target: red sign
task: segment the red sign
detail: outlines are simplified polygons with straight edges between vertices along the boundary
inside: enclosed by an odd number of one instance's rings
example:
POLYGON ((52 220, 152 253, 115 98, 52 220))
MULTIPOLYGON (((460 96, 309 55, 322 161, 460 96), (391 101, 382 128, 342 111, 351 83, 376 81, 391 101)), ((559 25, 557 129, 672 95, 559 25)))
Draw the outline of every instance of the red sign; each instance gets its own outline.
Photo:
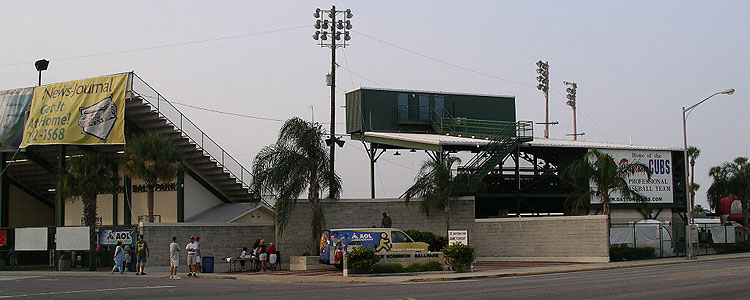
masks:
POLYGON ((7 244, 7 231, 5 230, 0 230, 0 246, 6 246, 7 244))

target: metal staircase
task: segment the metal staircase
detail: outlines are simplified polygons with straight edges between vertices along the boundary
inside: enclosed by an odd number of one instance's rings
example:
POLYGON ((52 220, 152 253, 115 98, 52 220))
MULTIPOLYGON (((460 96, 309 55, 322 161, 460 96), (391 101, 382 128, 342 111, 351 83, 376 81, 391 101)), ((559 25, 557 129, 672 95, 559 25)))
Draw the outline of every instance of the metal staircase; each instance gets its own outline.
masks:
POLYGON ((250 191, 251 172, 230 155, 160 94, 134 73, 132 83, 126 103, 126 117, 138 127, 148 132, 160 133, 168 136, 183 154, 184 163, 194 172, 225 197, 229 202, 246 202, 255 200, 255 196, 250 191))
POLYGON ((490 140, 489 144, 484 147, 471 159, 466 164, 458 167, 457 180, 462 189, 468 192, 475 191, 480 181, 493 169, 504 160, 507 155, 522 143, 533 140, 533 121, 522 121, 514 122, 472 119, 451 116, 447 111, 439 112, 431 111, 432 128, 438 133, 462 137, 479 138, 490 140))

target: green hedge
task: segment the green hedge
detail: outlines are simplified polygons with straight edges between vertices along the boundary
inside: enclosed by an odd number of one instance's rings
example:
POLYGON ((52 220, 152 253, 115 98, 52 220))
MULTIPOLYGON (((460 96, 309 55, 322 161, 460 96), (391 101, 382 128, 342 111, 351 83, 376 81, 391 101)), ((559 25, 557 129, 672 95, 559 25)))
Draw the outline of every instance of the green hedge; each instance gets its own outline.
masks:
POLYGON ((366 273, 372 273, 373 267, 380 259, 372 248, 358 246, 360 247, 356 247, 346 254, 348 265, 350 272, 363 274, 366 273))
POLYGON ((404 232, 411 237, 415 242, 424 242, 430 245, 428 251, 440 251, 446 246, 448 242, 447 238, 442 236, 438 236, 431 232, 425 232, 414 230, 407 230, 404 232))
POLYGON ((423 263, 414 263, 410 264, 405 267, 397 263, 377 264, 373 266, 374 273, 401 273, 406 272, 410 273, 414 272, 437 271, 442 271, 442 263, 435 261, 423 263))
POLYGON ((384 264, 377 264, 373 266, 373 269, 374 273, 400 273, 404 272, 404 268, 401 264, 395 263, 388 263, 384 264))
POLYGON ((643 247, 633 248, 625 246, 626 247, 610 247, 610 261, 614 262, 619 261, 631 261, 636 260, 651 259, 656 257, 656 253, 655 248, 651 247, 643 247))
POLYGON ((447 264, 455 271, 464 271, 468 270, 472 263, 474 259, 474 250, 472 246, 467 245, 455 244, 456 245, 447 246, 442 249, 443 254, 447 264))
POLYGON ((730 244, 714 244, 713 248, 715 249, 717 253, 724 254, 731 253, 750 252, 750 241, 740 241, 730 244))

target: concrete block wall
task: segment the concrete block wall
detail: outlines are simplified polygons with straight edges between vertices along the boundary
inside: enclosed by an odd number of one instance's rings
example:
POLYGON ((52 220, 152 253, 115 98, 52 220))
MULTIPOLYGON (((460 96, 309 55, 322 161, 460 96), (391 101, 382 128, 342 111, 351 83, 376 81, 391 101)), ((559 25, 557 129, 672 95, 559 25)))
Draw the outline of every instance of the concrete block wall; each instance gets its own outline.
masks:
POLYGON ((606 216, 598 215, 592 216, 533 217, 527 218, 509 218, 477 219, 474 228, 475 233, 469 237, 470 244, 474 246, 478 260, 530 260, 553 261, 594 262, 609 262, 606 216))
POLYGON ((190 223, 152 224, 144 223, 140 230, 149 244, 150 254, 148 266, 168 266, 168 247, 173 236, 177 236, 177 242, 182 250, 180 254, 180 265, 185 265, 186 253, 184 249, 188 242, 188 237, 197 235, 201 237, 201 252, 203 256, 215 256, 215 265, 219 270, 223 270, 219 261, 224 257, 237 256, 241 253, 243 247, 251 248, 256 239, 265 239, 267 244, 273 241, 274 235, 273 226, 263 225, 254 226, 222 224, 194 224, 190 223))
MULTIPOLYGON (((327 223, 327 228, 369 228, 373 226, 380 226, 383 212, 387 212, 392 220, 392 227, 407 230, 429 231, 441 236, 447 236, 445 218, 445 214, 440 210, 431 211, 428 217, 419 210, 420 200, 412 200, 407 207, 403 199, 341 199, 336 201, 323 201, 323 208, 327 223)), ((310 210, 306 199, 299 199, 292 216, 279 243, 287 258, 291 255, 300 255, 306 250, 310 240, 310 210)), ((474 229, 474 214, 475 210, 473 197, 462 197, 452 200, 451 229, 468 229, 470 237, 474 229)))

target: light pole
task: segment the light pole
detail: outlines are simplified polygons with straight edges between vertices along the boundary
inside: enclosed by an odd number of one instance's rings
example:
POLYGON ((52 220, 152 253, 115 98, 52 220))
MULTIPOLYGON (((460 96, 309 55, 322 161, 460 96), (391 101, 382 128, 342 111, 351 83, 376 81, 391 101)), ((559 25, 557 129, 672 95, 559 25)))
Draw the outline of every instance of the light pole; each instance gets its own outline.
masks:
MULTIPOLYGON (((335 5, 329 10, 322 10, 317 7, 313 15, 316 20, 314 26, 316 30, 313 35, 314 40, 319 41, 319 46, 331 49, 332 56, 331 63, 331 71, 328 82, 331 88, 330 92, 331 104, 330 133, 330 138, 325 141, 330 148, 330 170, 331 182, 334 182, 335 170, 334 164, 335 158, 335 146, 343 147, 344 141, 335 136, 335 82, 336 60, 336 48, 340 47, 345 48, 348 44, 347 42, 351 39, 350 34, 350 30, 352 27, 350 20, 353 16, 350 9, 342 10, 336 10, 335 5), (342 14, 341 19, 337 20, 338 14, 342 14), (330 27, 331 32, 325 31, 330 27), (343 41, 337 44, 343 37, 343 41), (337 29, 344 32, 337 32, 337 29)), ((329 189, 329 199, 334 198, 333 190, 329 189)))
POLYGON ((685 189, 687 213, 686 236, 686 259, 696 259, 693 253, 692 240, 692 220, 693 200, 691 196, 689 182, 689 172, 687 147, 686 119, 688 113, 696 107, 714 96, 721 94, 732 95, 735 91, 735 89, 732 88, 724 90, 715 93, 695 104, 686 108, 682 106, 683 130, 683 135, 684 149, 683 147, 684 157, 685 189))
POLYGON ((573 82, 564 81, 563 84, 570 86, 570 87, 566 89, 567 93, 566 98, 569 100, 565 103, 572 108, 573 118, 573 134, 565 134, 573 137, 574 142, 577 140, 577 136, 581 135, 582 137, 586 133, 577 133, 577 126, 576 103, 577 83, 573 82))
POLYGON ((38 85, 41 86, 42 75, 42 71, 43 71, 47 70, 49 63, 49 61, 45 59, 42 59, 35 62, 35 67, 36 69, 39 73, 38 81, 38 85))
POLYGON ((536 70, 539 75, 537 79, 539 83, 537 88, 544 93, 545 97, 545 123, 536 123, 539 124, 544 124, 545 127, 544 132, 544 137, 549 139, 549 125, 554 125, 559 122, 549 122, 548 94, 549 86, 549 62, 544 62, 540 60, 535 65, 539 68, 536 70))

